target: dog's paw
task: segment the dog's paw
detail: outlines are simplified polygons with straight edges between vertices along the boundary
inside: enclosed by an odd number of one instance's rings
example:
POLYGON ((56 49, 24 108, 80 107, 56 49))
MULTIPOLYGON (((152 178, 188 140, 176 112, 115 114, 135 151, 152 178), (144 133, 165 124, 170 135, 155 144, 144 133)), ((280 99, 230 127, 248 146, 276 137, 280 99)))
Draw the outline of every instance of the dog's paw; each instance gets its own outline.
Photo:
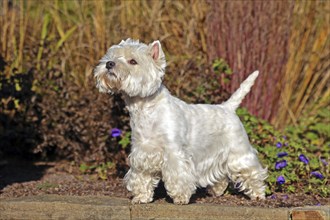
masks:
POLYGON ((185 205, 189 203, 190 198, 189 196, 181 195, 179 196, 173 197, 173 200, 174 204, 183 205, 185 205))
POLYGON ((138 195, 133 198, 131 202, 133 203, 131 204, 138 204, 149 203, 153 201, 153 198, 149 196, 142 194, 140 195, 138 195))
POLYGON ((212 194, 217 197, 219 197, 223 195, 228 186, 228 181, 225 179, 216 183, 211 187, 212 191, 212 194))

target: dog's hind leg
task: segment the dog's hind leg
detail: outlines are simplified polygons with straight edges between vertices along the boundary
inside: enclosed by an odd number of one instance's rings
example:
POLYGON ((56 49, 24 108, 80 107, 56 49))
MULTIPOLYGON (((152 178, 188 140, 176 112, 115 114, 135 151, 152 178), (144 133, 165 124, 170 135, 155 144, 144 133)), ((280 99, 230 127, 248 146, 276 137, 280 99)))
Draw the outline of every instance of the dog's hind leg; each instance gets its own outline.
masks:
POLYGON ((228 180, 225 178, 222 179, 218 182, 214 184, 211 188, 213 193, 214 193, 214 195, 218 197, 219 196, 223 195, 228 186, 228 180))

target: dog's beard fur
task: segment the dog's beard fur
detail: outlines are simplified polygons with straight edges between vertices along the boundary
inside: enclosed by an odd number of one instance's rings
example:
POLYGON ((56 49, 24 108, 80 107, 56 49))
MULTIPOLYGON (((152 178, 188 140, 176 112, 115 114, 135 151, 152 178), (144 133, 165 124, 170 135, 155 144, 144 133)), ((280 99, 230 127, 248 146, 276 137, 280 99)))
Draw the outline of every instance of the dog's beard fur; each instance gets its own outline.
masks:
POLYGON ((235 112, 244 97, 249 91, 258 75, 257 71, 252 74, 243 82, 238 90, 225 102, 219 105, 194 105, 188 104, 170 95, 169 91, 161 84, 166 65, 165 57, 158 40, 148 45, 129 39, 111 47, 95 69, 94 73, 99 91, 110 93, 117 92, 123 94, 131 118, 132 140, 132 149, 129 158, 131 168, 125 177, 126 188, 133 193, 133 203, 147 203, 153 200, 154 190, 161 178, 168 193, 176 204, 187 204, 196 187, 202 187, 211 186, 216 196, 222 195, 230 181, 234 182, 237 188, 252 198, 264 198, 265 187, 263 182, 267 175, 267 169, 262 168, 256 155, 256 151, 250 144, 244 128, 235 112))

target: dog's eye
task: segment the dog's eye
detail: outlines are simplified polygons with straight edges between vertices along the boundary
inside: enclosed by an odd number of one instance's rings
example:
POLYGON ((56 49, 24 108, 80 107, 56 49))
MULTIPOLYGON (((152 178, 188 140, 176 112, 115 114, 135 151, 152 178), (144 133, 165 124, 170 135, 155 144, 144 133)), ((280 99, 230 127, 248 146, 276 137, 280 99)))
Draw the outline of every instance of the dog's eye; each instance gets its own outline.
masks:
POLYGON ((127 62, 132 65, 136 65, 137 64, 136 60, 132 59, 127 62))

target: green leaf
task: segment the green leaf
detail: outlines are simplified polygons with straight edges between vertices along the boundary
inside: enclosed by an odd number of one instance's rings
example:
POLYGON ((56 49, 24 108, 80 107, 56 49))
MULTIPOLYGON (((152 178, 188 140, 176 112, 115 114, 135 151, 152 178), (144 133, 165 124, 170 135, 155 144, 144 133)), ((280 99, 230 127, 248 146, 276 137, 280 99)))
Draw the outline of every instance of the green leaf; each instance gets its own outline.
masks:
POLYGON ((122 147, 124 150, 130 143, 130 137, 131 133, 129 132, 127 132, 124 136, 119 142, 119 143, 122 147))
POLYGON ((79 166, 79 170, 84 173, 88 170, 89 170, 89 166, 88 166, 84 163, 79 166))
POLYGON ((40 69, 40 62, 42 57, 44 45, 45 39, 47 35, 48 31, 48 26, 50 22, 50 16, 49 14, 45 14, 43 18, 43 23, 41 33, 41 37, 40 44, 37 55, 37 69, 40 69))
POLYGON ((22 90, 21 86, 20 86, 19 82, 16 82, 15 85, 15 90, 18 91, 18 92, 22 90))
POLYGON ((65 41, 72 35, 77 28, 75 25, 74 27, 70 28, 65 34, 62 38, 61 36, 61 38, 56 45, 55 50, 56 51, 60 48, 65 41))

